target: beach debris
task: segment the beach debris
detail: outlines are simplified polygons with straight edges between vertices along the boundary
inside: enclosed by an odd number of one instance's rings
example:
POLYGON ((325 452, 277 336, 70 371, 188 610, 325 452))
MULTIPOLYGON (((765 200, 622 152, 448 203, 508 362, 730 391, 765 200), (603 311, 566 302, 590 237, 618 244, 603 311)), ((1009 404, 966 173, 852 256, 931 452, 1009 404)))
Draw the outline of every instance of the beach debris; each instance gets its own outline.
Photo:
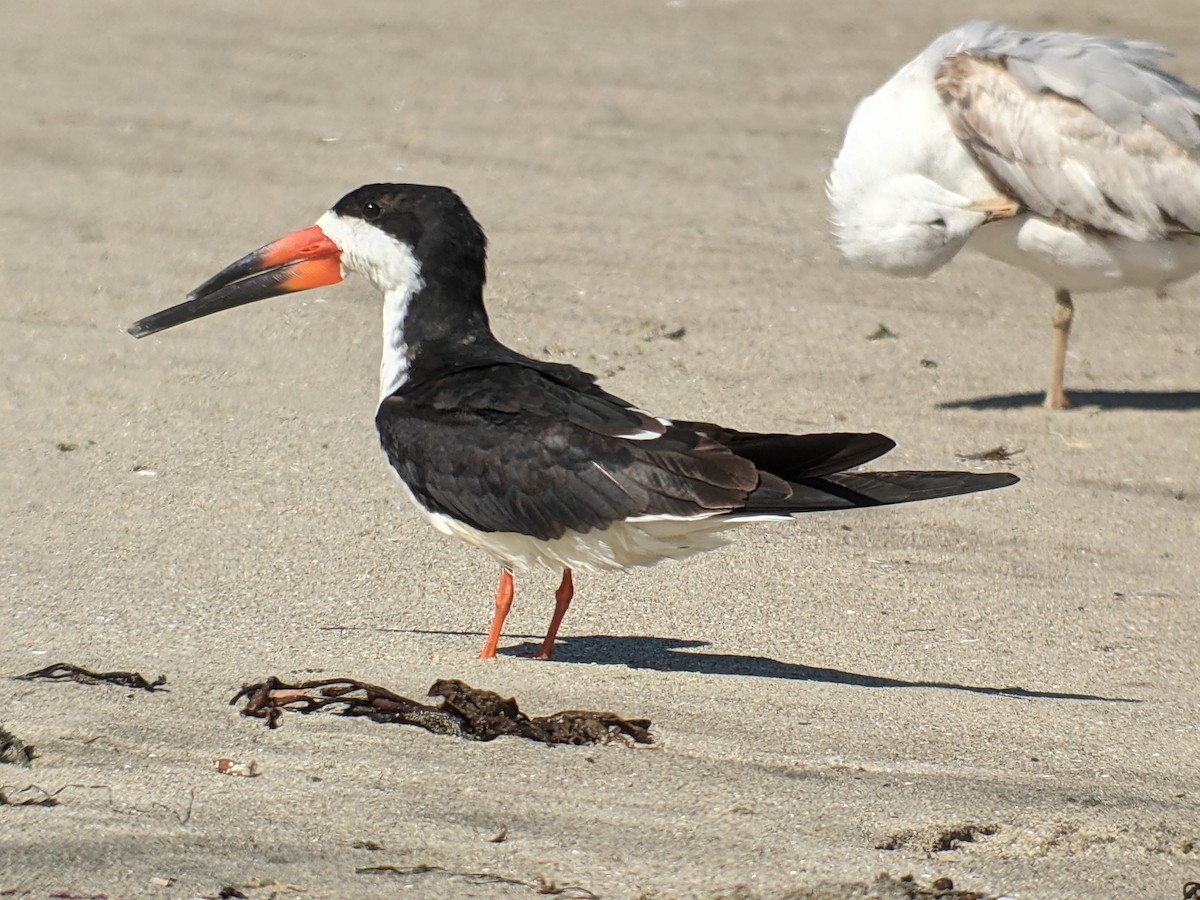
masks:
POLYGON ((488 839, 489 842, 494 843, 502 843, 507 840, 508 828, 506 824, 500 828, 499 832, 492 837, 488 839))
POLYGON ((0 785, 0 807, 8 806, 17 807, 34 806, 51 807, 60 805, 59 795, 68 789, 101 790, 108 792, 110 805, 112 801, 112 788, 108 785, 66 784, 53 791, 48 791, 44 788, 35 784, 30 784, 16 789, 9 785, 0 785), (20 794, 27 794, 36 791, 38 795, 19 799, 20 794))
POLYGON ((888 339, 897 339, 899 334, 891 330, 884 323, 880 323, 874 332, 866 336, 866 340, 871 341, 876 341, 888 339))
POLYGON ((37 786, 31 785, 16 790, 13 796, 9 796, 8 788, 0 786, 0 807, 10 806, 14 807, 35 806, 51 807, 59 805, 59 801, 56 796, 57 792, 52 794, 37 786), (36 790, 40 792, 39 796, 16 799, 16 795, 32 790, 36 790))
POLYGON ((529 887, 537 894, 561 896, 590 900, 599 896, 588 889, 575 885, 560 885, 542 875, 537 876, 532 882, 491 873, 456 872, 436 865, 419 864, 412 866, 400 866, 385 864, 355 868, 355 874, 372 874, 391 875, 403 877, 418 875, 439 875, 451 879, 460 880, 473 885, 496 884, 505 884, 529 887))
POLYGON ((885 872, 879 874, 872 882, 820 882, 811 893, 806 892, 804 896, 870 897, 879 900, 1004 900, 993 895, 967 890, 956 890, 951 879, 941 876, 928 885, 920 883, 911 872, 895 877, 885 872))
POLYGON ((193 786, 189 791, 189 799, 186 806, 182 812, 167 804, 154 800, 153 805, 168 812, 182 825, 186 824, 191 820, 194 805, 196 789, 193 786))
POLYGON ((927 853, 937 853, 956 850, 967 844, 975 843, 999 833, 999 826, 995 824, 960 823, 946 826, 931 826, 919 829, 906 829, 892 834, 875 845, 876 850, 916 850, 927 853))
POLYGON ((269 727, 276 728, 285 709, 307 714, 335 705, 338 715, 365 716, 377 722, 416 725, 434 733, 487 742, 503 735, 514 735, 549 744, 581 744, 606 743, 619 739, 641 744, 652 744, 649 719, 626 719, 614 713, 572 710, 532 718, 521 712, 514 698, 504 698, 494 692, 478 689, 457 680, 437 680, 428 695, 442 698, 442 704, 433 707, 404 697, 382 687, 344 678, 307 681, 293 686, 272 676, 263 682, 244 686, 230 701, 232 706, 245 699, 242 715, 266 719, 269 727))
POLYGON ((290 884, 277 880, 254 877, 243 883, 225 885, 209 900, 230 900, 235 897, 241 900, 249 900, 249 895, 244 891, 253 891, 263 889, 270 889, 273 897, 277 894, 300 893, 306 891, 304 887, 290 884))
POLYGON ((231 776, 252 778, 257 777, 261 774, 257 761, 252 760, 248 763, 242 763, 227 757, 221 757, 215 761, 215 768, 218 773, 231 776))
POLYGON ((686 325, 673 328, 665 323, 653 320, 647 320, 642 323, 642 341, 649 342, 657 340, 676 341, 682 340, 686 334, 686 325))
POLYGON ((310 714, 331 705, 340 705, 339 714, 350 716, 365 716, 379 722, 417 725, 437 734, 464 736, 461 721, 450 713, 398 695, 385 688, 348 679, 328 679, 308 681, 292 686, 272 676, 263 682, 245 686, 229 701, 232 706, 245 697, 246 702, 241 715, 267 719, 269 728, 276 728, 285 709, 310 714))
POLYGON ((680 341, 686 336, 687 330, 686 326, 674 327, 666 322, 651 318, 647 318, 631 323, 617 325, 613 330, 614 334, 637 336, 642 342, 664 341, 680 341))
POLYGON ((34 747, 21 740, 0 725, 0 764, 10 764, 29 767, 36 755, 34 747))
POLYGON ((249 881, 237 886, 249 890, 269 889, 274 892, 279 893, 301 893, 306 891, 305 887, 298 885, 287 883, 279 880, 260 877, 255 877, 249 881))
POLYGON ((155 876, 149 879, 149 884, 156 887, 171 887, 175 882, 175 878, 155 876))
MULTIPOLYGON (((428 694, 445 698, 442 707, 463 718, 473 736, 513 734, 546 743, 586 744, 607 743, 621 735, 636 743, 649 744, 654 741, 649 732, 650 721, 645 719, 629 720, 613 713, 578 710, 563 711, 546 716, 530 718, 520 711, 514 698, 504 698, 493 692, 474 688, 461 681, 450 679, 436 681, 428 694)), ((492 737, 475 737, 486 741, 492 737)))
POLYGON ((139 673, 118 671, 99 673, 68 663, 56 663, 41 669, 21 675, 14 676, 15 680, 46 680, 71 681, 91 685, 106 683, 153 692, 160 689, 167 681, 166 677, 161 675, 151 683, 139 673))
POLYGON ((1005 462, 1015 456, 1024 452, 1023 448, 1012 450, 1003 445, 999 445, 990 449, 974 453, 956 454, 958 459, 969 461, 1005 462))
POLYGON ((580 886, 570 884, 560 885, 542 875, 538 875, 530 885, 536 893, 541 895, 568 896, 585 900, 596 900, 600 896, 580 886))

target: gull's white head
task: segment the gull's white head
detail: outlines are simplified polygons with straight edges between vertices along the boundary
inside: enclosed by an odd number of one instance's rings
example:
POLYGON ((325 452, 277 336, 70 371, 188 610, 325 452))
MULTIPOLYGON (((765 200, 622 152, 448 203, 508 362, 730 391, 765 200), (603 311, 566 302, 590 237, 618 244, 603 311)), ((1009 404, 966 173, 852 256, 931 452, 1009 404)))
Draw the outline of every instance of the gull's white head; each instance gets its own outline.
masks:
POLYGON ((855 267, 908 277, 927 276, 947 263, 958 253, 977 229, 988 220, 988 213, 973 206, 969 198, 945 189, 922 175, 906 174, 870 185, 860 193, 831 192, 832 220, 841 253, 855 267))

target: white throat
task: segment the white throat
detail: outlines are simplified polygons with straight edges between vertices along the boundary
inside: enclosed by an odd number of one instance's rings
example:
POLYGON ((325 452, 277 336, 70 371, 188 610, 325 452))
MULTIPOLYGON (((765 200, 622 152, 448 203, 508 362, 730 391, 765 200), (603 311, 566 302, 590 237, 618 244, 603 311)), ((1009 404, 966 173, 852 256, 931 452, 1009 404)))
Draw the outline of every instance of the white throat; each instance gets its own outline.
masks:
POLYGON ((367 278, 384 295, 383 314, 383 347, 380 371, 380 403, 406 383, 409 369, 408 348, 404 333, 405 318, 411 300, 425 285, 420 265, 411 247, 370 223, 356 217, 342 217, 330 210, 315 223, 341 251, 342 273, 354 272, 367 278))
POLYGON ((408 347, 404 333, 404 325, 410 300, 424 285, 418 274, 407 289, 396 289, 385 294, 383 310, 383 346, 380 370, 380 404, 407 383, 409 366, 408 347))

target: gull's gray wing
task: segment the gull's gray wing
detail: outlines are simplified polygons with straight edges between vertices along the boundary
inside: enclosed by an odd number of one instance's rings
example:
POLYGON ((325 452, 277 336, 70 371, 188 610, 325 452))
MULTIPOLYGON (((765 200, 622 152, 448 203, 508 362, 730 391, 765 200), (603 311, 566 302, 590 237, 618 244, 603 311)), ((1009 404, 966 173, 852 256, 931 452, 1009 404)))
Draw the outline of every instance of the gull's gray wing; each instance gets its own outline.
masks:
POLYGON ((1040 215, 1075 227, 1142 240, 1200 231, 1200 91, 1156 67, 1159 60, 1172 54, 1157 44, 1064 33, 1024 33, 985 23, 973 23, 940 39, 930 49, 944 52, 934 82, 956 135, 998 189, 1040 215))

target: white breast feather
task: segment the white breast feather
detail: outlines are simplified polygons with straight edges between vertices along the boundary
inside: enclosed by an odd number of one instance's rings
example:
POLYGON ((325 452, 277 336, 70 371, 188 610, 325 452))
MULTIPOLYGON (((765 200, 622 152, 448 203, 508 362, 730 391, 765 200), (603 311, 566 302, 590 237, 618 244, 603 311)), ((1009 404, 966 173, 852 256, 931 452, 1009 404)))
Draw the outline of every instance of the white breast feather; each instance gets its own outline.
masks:
POLYGON ((785 515, 768 515, 731 518, 710 514, 693 517, 669 516, 645 516, 616 523, 605 529, 582 533, 568 530, 561 538, 545 541, 516 533, 480 531, 447 515, 426 510, 403 481, 397 477, 406 496, 435 529, 486 551, 504 565, 518 572, 540 565, 555 570, 568 568, 591 572, 652 565, 666 559, 681 559, 726 545, 730 541, 722 533, 744 523, 790 519, 785 515))

